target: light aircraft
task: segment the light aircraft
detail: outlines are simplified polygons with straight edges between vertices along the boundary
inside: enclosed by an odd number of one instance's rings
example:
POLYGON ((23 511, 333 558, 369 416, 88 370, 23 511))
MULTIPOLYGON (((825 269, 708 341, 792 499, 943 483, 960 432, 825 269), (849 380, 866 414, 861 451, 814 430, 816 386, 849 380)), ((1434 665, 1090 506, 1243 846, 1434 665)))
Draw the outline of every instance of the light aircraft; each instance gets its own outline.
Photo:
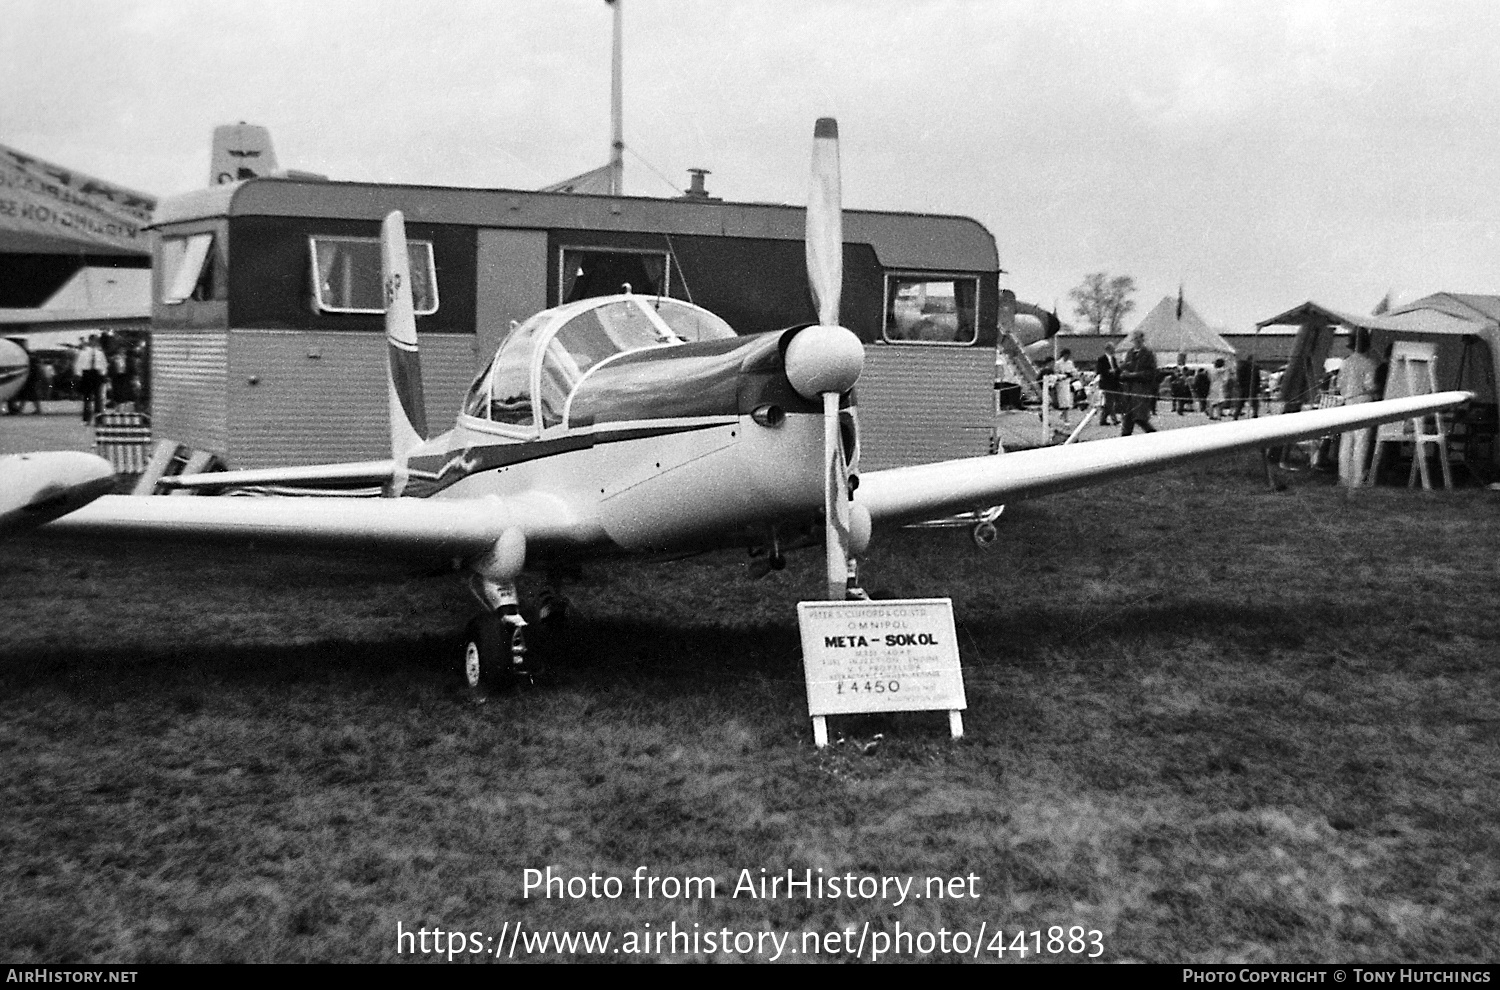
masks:
POLYGON ((88 503, 112 490, 114 483, 114 472, 108 461, 89 453, 69 451, 51 451, 0 456, 0 538, 49 522, 88 503))
POLYGON ((473 384, 451 430, 427 436, 403 217, 393 212, 382 225, 382 274, 385 288, 391 459, 356 464, 222 472, 177 479, 183 488, 320 483, 380 483, 386 498, 186 498, 106 496, 47 527, 45 531, 361 549, 403 557, 448 559, 464 572, 484 611, 466 630, 463 669, 471 689, 512 681, 530 670, 515 581, 523 569, 558 572, 589 558, 632 553, 674 556, 735 545, 761 549, 774 567, 788 548, 825 545, 828 600, 859 596, 856 562, 876 525, 917 521, 1137 474, 1196 458, 1343 431, 1462 403, 1470 394, 1457 392, 858 474, 859 436, 853 391, 863 364, 863 344, 838 322, 843 244, 836 122, 825 117, 816 127, 805 252, 818 323, 743 337, 709 312, 679 300, 629 294, 583 300, 540 312, 513 329, 473 384))

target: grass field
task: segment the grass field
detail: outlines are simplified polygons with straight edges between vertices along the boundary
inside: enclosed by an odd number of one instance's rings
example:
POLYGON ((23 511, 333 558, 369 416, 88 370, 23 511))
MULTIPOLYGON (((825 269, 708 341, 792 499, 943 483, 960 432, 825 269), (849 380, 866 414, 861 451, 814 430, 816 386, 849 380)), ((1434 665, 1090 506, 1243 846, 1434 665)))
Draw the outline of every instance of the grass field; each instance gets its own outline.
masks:
POLYGON ((740 557, 599 567, 570 589, 575 617, 549 686, 468 704, 449 665, 470 605, 456 578, 406 575, 363 561, 140 547, 99 549, 32 539, 0 544, 0 959, 52 961, 397 960, 396 926, 484 932, 571 930, 685 930, 827 932, 844 929, 988 932, 979 959, 994 959, 992 934, 1075 926, 1100 933, 1104 961, 1493 961, 1500 956, 1500 638, 1500 496, 1477 489, 1435 495, 1379 488, 1350 501, 1320 480, 1269 493, 1254 457, 1237 458, 1009 508, 994 548, 979 552, 963 531, 882 533, 865 561, 866 584, 891 596, 953 597, 970 699, 964 741, 951 743, 937 713, 834 720, 838 744, 817 752, 806 717, 794 604, 818 593, 821 554, 805 551, 780 575, 749 583, 740 557), (976 899, 763 900, 729 896, 740 870, 926 877, 978 876, 976 899), (564 875, 624 877, 621 899, 523 897, 523 870, 550 867, 564 875), (630 879, 639 866, 656 876, 714 876, 715 899, 635 899, 630 879))

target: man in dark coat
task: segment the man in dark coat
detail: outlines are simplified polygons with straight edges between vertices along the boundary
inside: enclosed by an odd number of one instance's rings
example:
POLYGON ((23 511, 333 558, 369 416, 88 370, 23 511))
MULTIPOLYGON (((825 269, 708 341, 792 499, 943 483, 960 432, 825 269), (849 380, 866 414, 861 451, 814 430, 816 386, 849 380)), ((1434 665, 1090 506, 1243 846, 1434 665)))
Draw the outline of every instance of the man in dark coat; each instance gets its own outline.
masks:
POLYGON ((1144 332, 1136 330, 1129 336, 1130 347, 1122 360, 1119 375, 1123 397, 1123 420, 1122 437, 1131 435, 1136 425, 1149 432, 1155 432, 1155 427, 1151 425, 1150 418, 1158 386, 1158 373, 1156 360, 1153 352, 1144 346, 1144 332))
POLYGON ((1101 425, 1111 425, 1121 418, 1120 409, 1122 404, 1120 398, 1119 358, 1115 355, 1115 345, 1109 342, 1097 362, 1096 369, 1102 397, 1101 425))
POLYGON ((1194 374, 1192 385, 1192 390, 1199 407, 1199 412, 1207 414, 1208 410, 1208 398, 1210 390, 1210 376, 1206 367, 1199 367, 1194 374))
POLYGON ((1239 420, 1246 401, 1250 401, 1251 417, 1258 417, 1260 404, 1260 372, 1253 360, 1247 357, 1241 357, 1237 363, 1236 373, 1237 387, 1237 397, 1234 403, 1233 419, 1239 420))

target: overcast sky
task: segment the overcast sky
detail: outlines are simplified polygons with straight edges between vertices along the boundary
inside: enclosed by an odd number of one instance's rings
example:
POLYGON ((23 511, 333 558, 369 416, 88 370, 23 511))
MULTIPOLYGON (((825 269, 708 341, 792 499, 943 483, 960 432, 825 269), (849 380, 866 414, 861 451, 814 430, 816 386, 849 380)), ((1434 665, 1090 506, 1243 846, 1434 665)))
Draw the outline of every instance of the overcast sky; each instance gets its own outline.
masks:
MULTIPOLYGON (((1500 4, 1483 0, 1291 0, 1287 2, 800 0, 624 0, 626 193, 671 196, 692 166, 710 168, 709 191, 732 200, 803 202, 814 118, 839 117, 847 207, 973 215, 995 234, 1007 285, 1022 299, 1049 305, 1093 270, 1135 277, 1137 318, 1184 283, 1188 300, 1210 324, 1238 331, 1307 299, 1366 313, 1389 289, 1408 299, 1434 291, 1500 292, 1495 260, 1500 248, 1500 86, 1496 83, 1500 4)), ((206 184, 211 128, 240 120, 269 126, 281 165, 357 180, 536 189, 608 160, 610 12, 603 0, 2 0, 0 7, 0 142, 139 190, 166 196, 206 184)))

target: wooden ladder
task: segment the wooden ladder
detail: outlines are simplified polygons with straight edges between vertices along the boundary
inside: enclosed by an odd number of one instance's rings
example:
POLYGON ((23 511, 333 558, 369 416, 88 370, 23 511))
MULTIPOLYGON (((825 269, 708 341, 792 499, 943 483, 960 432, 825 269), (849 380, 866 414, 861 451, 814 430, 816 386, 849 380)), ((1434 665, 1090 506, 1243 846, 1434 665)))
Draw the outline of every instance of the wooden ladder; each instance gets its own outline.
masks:
MULTIPOLYGON (((1434 411, 1412 417, 1410 423, 1413 451, 1412 465, 1408 475, 1408 487, 1414 487, 1419 477, 1424 490, 1432 491, 1432 482, 1427 461, 1433 448, 1438 455, 1445 491, 1453 487, 1447 439, 1447 422, 1442 412, 1434 411)), ((1398 359, 1407 387, 1407 395, 1424 394, 1419 388, 1417 365, 1423 365, 1427 377, 1425 393, 1438 392, 1435 360, 1425 360, 1401 354, 1398 359)), ((1370 475, 1372 482, 1382 460, 1385 446, 1389 443, 1400 442, 1397 438, 1379 436, 1370 475)))

